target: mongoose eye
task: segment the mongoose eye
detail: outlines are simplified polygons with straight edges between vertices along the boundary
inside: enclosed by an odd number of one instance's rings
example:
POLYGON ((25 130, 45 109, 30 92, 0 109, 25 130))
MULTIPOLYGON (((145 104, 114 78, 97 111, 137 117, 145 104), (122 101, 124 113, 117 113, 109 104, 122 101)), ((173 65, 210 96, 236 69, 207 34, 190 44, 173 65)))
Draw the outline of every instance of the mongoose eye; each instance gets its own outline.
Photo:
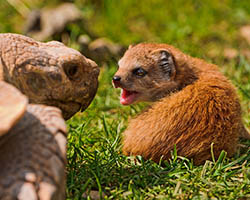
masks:
POLYGON ((137 76, 138 77, 143 77, 147 74, 147 70, 146 72, 143 68, 139 67, 133 70, 133 74, 137 76))

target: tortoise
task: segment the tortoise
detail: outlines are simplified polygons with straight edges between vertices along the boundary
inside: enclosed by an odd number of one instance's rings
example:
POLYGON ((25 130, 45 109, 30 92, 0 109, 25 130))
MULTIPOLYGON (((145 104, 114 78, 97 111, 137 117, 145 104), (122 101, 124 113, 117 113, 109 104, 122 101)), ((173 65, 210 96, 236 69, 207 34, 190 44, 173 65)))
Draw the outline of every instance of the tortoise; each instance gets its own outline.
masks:
POLYGON ((80 110, 84 111, 89 105, 97 92, 99 69, 95 62, 85 57, 76 50, 66 47, 62 43, 54 41, 43 43, 22 35, 7 33, 9 34, 0 34, 0 164, 0 200, 15 199, 38 199, 42 200, 57 199, 65 199, 65 176, 67 131, 64 119, 68 119, 80 110))
POLYGON ((87 108, 93 99, 97 91, 98 83, 99 68, 95 62, 87 58, 76 50, 72 49, 57 41, 51 41, 46 43, 38 42, 31 38, 17 34, 6 33, 4 34, 0 34, 0 79, 13 85, 19 89, 23 94, 27 95, 30 103, 43 104, 53 106, 60 108, 65 119, 71 118, 74 114, 80 110, 83 111, 87 108))
POLYGON ((28 98, 24 95, 15 87, 5 82, 0 81, 0 119, 1 123, 0 130, 0 160, 1 164, 0 171, 0 199, 57 199, 65 199, 65 176, 66 154, 66 140, 67 132, 65 123, 59 108, 49 106, 36 104, 28 104, 28 98))

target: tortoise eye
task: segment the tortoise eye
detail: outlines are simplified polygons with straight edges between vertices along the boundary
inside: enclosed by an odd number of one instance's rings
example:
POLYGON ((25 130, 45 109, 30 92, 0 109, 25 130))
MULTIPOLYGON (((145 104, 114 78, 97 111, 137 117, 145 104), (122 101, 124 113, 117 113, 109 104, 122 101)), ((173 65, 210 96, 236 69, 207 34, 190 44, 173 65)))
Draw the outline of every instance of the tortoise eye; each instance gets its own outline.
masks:
POLYGON ((143 77, 147 74, 147 70, 146 72, 143 68, 139 67, 133 70, 133 74, 137 76, 138 77, 143 77))
POLYGON ((78 70, 79 67, 75 64, 65 64, 63 67, 66 75, 67 75, 70 80, 74 80, 77 74, 78 70))
POLYGON ((69 69, 68 67, 68 73, 67 74, 71 77, 73 77, 77 72, 77 68, 79 68, 75 65, 72 66, 71 65, 69 69))

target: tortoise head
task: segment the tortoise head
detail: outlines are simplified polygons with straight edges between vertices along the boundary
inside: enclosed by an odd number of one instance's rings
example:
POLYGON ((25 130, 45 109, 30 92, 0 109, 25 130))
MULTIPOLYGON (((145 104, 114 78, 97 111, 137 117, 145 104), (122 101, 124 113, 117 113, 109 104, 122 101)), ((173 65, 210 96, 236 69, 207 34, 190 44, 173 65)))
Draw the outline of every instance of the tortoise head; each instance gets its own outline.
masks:
POLYGON ((85 57, 77 51, 71 48, 69 48, 59 42, 53 41, 45 43, 37 42, 29 38, 22 36, 22 40, 15 40, 15 51, 12 51, 12 57, 14 57, 14 68, 7 67, 3 72, 6 81, 11 83, 21 90, 24 94, 28 96, 31 103, 44 104, 59 107, 62 111, 64 119, 68 119, 78 111, 81 110, 85 110, 91 102, 97 92, 99 69, 95 62, 85 57))

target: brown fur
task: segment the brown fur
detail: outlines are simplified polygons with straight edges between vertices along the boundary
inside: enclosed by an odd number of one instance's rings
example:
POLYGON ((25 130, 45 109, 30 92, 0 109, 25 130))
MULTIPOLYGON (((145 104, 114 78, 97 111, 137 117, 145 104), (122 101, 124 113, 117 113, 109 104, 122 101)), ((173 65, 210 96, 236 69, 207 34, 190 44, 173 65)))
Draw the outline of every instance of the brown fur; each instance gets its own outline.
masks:
POLYGON ((119 69, 116 75, 122 77, 120 86, 129 90, 140 92, 140 96, 137 101, 146 100, 158 101, 149 109, 130 121, 129 125, 124 133, 123 146, 123 153, 126 155, 141 155, 145 158, 154 160, 157 163, 163 155, 163 159, 169 159, 171 150, 176 146, 178 155, 187 157, 193 159, 195 164, 202 164, 206 160, 211 158, 211 144, 214 143, 213 148, 215 157, 218 157, 221 151, 224 150, 231 156, 235 153, 239 136, 243 126, 241 119, 241 110, 239 101, 234 87, 218 69, 216 65, 210 64, 200 59, 194 58, 186 55, 172 46, 164 44, 139 44, 129 49, 119 63, 119 69), (168 81, 164 81, 157 79, 157 75, 162 76, 158 68, 156 55, 159 50, 166 50, 173 57, 175 68, 168 81), (131 75, 130 71, 137 66, 141 66, 148 71, 148 76, 139 80, 131 75), (155 78, 152 82, 148 81, 155 78))

